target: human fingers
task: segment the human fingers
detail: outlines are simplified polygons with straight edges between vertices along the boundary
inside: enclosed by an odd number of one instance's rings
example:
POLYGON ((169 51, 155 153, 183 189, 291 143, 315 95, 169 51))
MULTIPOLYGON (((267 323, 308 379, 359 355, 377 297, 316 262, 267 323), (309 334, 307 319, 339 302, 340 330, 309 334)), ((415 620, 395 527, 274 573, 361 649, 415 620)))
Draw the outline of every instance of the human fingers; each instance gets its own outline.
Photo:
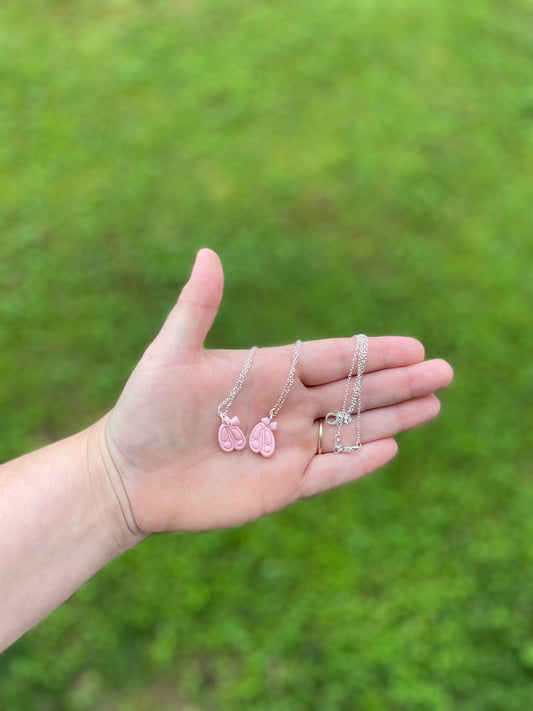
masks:
POLYGON ((168 316, 153 346, 159 350, 171 359, 175 356, 177 350, 186 349, 196 350, 201 348, 218 311, 222 297, 223 287, 223 274, 221 262, 217 254, 212 250, 206 248, 199 250, 189 279, 183 288, 176 304, 168 316))
MULTIPOLYGON (((346 378, 349 372, 354 351, 355 341, 353 337, 349 338, 325 339, 305 342, 303 346, 299 372, 302 382, 308 386, 315 386, 346 378)), ((385 336, 368 338, 368 354, 365 372, 398 367, 424 361, 424 347, 418 340, 408 337, 385 336)))
MULTIPOLYGON (((448 386, 453 378, 453 370, 447 362, 440 358, 411 365, 372 372, 364 375, 362 379, 362 411, 391 405, 426 395, 448 386)), ((345 395, 346 379, 308 389, 312 399, 315 418, 324 417, 330 412, 341 411, 345 395)))
POLYGON ((371 442, 360 449, 355 453, 341 454, 330 453, 314 456, 305 471, 298 490, 297 498, 303 498, 317 494, 359 478, 377 469, 393 459, 397 452, 398 447, 394 439, 388 438, 371 442))
MULTIPOLYGON (((408 430, 420 425, 436 417, 440 411, 440 403, 436 395, 427 395, 394 405, 370 410, 362 414, 360 420, 361 442, 365 446, 370 442, 396 436, 400 432, 408 430)), ((334 441, 338 431, 337 426, 328 425, 327 422, 323 422, 322 435, 322 453, 329 453, 334 451, 334 441)), ((356 440, 355 418, 353 418, 351 423, 343 425, 342 434, 345 445, 352 445, 356 440)), ((318 427, 321 420, 317 420, 313 425, 317 433, 317 444, 319 433, 318 427)))

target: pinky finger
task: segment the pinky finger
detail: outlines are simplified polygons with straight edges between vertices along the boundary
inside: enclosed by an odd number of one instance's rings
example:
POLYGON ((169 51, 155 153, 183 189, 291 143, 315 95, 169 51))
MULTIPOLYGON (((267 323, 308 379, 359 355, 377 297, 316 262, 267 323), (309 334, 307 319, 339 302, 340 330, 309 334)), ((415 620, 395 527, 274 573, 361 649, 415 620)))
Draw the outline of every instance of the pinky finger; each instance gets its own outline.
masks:
POLYGON ((370 442, 354 453, 345 453, 337 454, 333 453, 317 455, 313 457, 304 474, 298 493, 298 498, 305 498, 328 490, 362 477, 374 471, 393 459, 399 449, 395 439, 389 438, 370 442))

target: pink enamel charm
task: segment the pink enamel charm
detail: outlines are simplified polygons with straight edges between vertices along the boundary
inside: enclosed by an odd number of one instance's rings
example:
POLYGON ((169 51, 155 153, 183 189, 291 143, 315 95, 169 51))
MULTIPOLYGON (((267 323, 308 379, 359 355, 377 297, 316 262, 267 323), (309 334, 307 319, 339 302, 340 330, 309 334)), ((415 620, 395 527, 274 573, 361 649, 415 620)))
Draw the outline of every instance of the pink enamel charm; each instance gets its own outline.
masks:
POLYGON ((249 441, 250 448, 253 452, 258 453, 265 457, 269 457, 273 455, 275 450, 275 440, 273 430, 277 428, 277 423, 274 421, 270 422, 269 418, 265 417, 253 428, 249 441))
POLYGON ((218 431, 218 441, 220 446, 223 451, 228 452, 235 450, 239 451, 244 449, 246 443, 246 439, 242 431, 239 427, 240 422, 238 417, 229 418, 225 415, 218 431))

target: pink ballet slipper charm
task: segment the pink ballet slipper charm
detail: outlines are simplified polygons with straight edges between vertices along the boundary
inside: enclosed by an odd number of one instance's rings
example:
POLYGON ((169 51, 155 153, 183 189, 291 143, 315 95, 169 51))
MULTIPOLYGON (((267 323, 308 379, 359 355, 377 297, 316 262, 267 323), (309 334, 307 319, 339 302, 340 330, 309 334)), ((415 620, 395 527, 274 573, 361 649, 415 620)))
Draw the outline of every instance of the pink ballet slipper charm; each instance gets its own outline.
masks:
POLYGON ((240 422, 238 417, 229 418, 225 415, 218 431, 218 441, 220 446, 223 451, 228 452, 235 450, 239 451, 244 449, 246 445, 246 438, 239 426, 240 422))
POLYGON ((273 431, 277 428, 277 423, 274 421, 271 422, 268 417, 264 417, 254 428, 250 436, 249 443, 250 448, 253 452, 258 453, 265 457, 269 457, 273 455, 275 450, 275 440, 273 431))

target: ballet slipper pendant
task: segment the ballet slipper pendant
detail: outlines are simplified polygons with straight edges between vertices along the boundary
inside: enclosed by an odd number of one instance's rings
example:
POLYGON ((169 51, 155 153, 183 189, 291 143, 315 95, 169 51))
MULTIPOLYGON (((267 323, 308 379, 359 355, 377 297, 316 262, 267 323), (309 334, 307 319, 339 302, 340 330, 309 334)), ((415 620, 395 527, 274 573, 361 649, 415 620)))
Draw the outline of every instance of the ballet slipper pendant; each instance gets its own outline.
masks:
POLYGON ((273 455, 275 450, 275 442, 274 431, 277 427, 277 423, 265 416, 254 428, 250 436, 249 443, 250 448, 253 452, 258 453, 265 457, 269 457, 273 455))
POLYGON ((246 438, 239 426, 240 422, 238 417, 229 418, 226 416, 222 416, 223 421, 218 430, 218 441, 222 450, 226 452, 230 452, 234 450, 239 451, 243 450, 246 445, 246 438))
POLYGON ((260 422, 254 427, 250 435, 249 442, 250 449, 255 453, 260 454, 265 457, 271 457, 275 451, 275 442, 274 431, 277 427, 277 423, 273 419, 279 413, 285 402, 294 383, 296 367, 301 353, 302 342, 298 340, 295 345, 289 374, 278 399, 267 417, 262 418, 260 422))
POLYGON ((249 369, 252 363, 257 347, 253 346, 250 350, 237 380, 230 393, 217 407, 217 413, 221 420, 221 423, 218 430, 218 442, 221 449, 225 452, 240 451, 244 449, 246 445, 246 438, 239 426, 241 421, 236 417, 230 418, 227 414, 228 409, 232 404, 236 396, 239 392, 244 382, 249 369))

